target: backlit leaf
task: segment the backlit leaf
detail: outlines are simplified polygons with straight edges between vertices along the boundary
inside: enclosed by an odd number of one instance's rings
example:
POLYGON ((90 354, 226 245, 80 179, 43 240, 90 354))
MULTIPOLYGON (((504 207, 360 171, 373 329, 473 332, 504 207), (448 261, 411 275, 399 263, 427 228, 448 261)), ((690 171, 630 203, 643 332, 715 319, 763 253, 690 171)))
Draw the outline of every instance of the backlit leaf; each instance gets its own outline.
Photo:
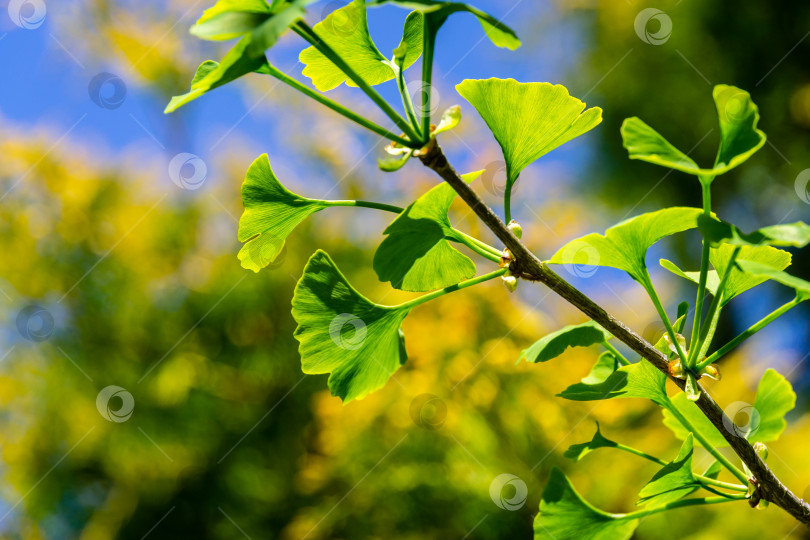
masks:
MULTIPOLYGON (((443 183, 434 187, 405 209, 383 232, 387 236, 375 253, 373 267, 382 282, 390 281, 393 287, 407 291, 422 292, 444 288, 475 276, 476 267, 471 259, 454 248, 449 241, 461 242, 460 234, 449 223, 448 211, 457 194, 448 184, 443 183)), ((480 175, 481 171, 462 176, 469 183, 480 175)))
POLYGON ((751 233, 743 233, 735 226, 708 216, 701 216, 699 223, 699 228, 704 237, 715 247, 722 244, 729 244, 739 246, 758 246, 762 245, 781 246, 804 247, 810 243, 810 225, 800 222, 789 224, 782 224, 765 227, 751 233))
POLYGON ((697 208, 673 207, 641 215, 627 220, 608 229, 604 236, 593 233, 572 241, 558 250, 548 262, 555 264, 585 264, 593 266, 606 266, 620 269, 625 271, 638 281, 642 281, 646 270, 645 258, 648 249, 659 240, 667 236, 696 227, 702 210, 697 208))
POLYGON ((612 336, 597 323, 591 321, 580 324, 567 326, 543 337, 521 353, 521 359, 535 363, 548 361, 562 354, 568 347, 588 347, 595 344, 603 343, 612 336))
POLYGON ((317 0, 291 0, 287 2, 275 2, 270 6, 263 0, 219 0, 213 7, 206 10, 192 29, 192 33, 204 39, 226 40, 242 36, 240 40, 223 58, 220 62, 209 60, 199 66, 188 93, 173 97, 164 112, 170 113, 207 92, 252 72, 256 72, 269 74, 269 65, 264 54, 289 27, 305 15, 304 6, 317 0))
POLYGON ((470 102, 486 122, 502 149, 507 167, 507 179, 510 184, 514 182, 524 168, 547 153, 598 125, 601 121, 602 109, 595 107, 586 110, 586 104, 570 95, 565 87, 548 83, 521 83, 512 79, 493 79, 483 80, 465 80, 456 87, 460 95, 470 102))
MULTIPOLYGON (((733 435, 747 438, 751 443, 776 441, 786 427, 785 415, 795 407, 796 397, 789 382, 781 375, 773 369, 767 369, 760 380, 753 406, 740 401, 733 410, 726 409, 727 414, 734 416, 724 428, 733 435)), ((714 447, 728 447, 727 441, 695 404, 687 400, 684 393, 679 393, 671 398, 672 403, 714 447)), ((680 439, 685 440, 689 433, 665 407, 663 412, 665 425, 680 439)))
MULTIPOLYGON (((737 261, 750 261, 764 265, 773 270, 783 270, 791 264, 791 253, 768 246, 753 247, 749 246, 741 246, 737 261)), ((725 305, 738 295, 768 280, 768 276, 756 275, 742 271, 735 264, 723 288, 723 298, 721 306, 725 305)), ((712 248, 710 252, 710 260, 715 270, 710 270, 707 277, 707 288, 712 295, 716 295, 720 280, 718 274, 725 274, 735 247, 727 244, 723 244, 716 248, 712 248)), ((662 259, 661 266, 674 273, 697 284, 700 277, 700 272, 685 272, 680 269, 672 262, 662 259)))
POLYGON ((327 254, 319 250, 311 257, 296 288, 292 302, 292 316, 298 324, 294 336, 298 340, 303 372, 309 374, 331 373, 328 384, 333 395, 341 397, 345 403, 361 398, 385 385, 389 378, 407 359, 401 325, 409 310, 374 304, 357 292, 340 272, 327 254))
POLYGON ((329 202, 306 198, 291 192, 280 183, 273 172, 266 153, 255 160, 248 170, 242 188, 242 198, 245 209, 239 223, 238 240, 245 243, 238 255, 243 267, 257 272, 275 260, 281 251, 285 240, 294 229, 310 215, 327 207, 329 202))
POLYGON ((582 498, 559 468, 554 467, 551 471, 548 483, 543 493, 538 513, 534 522, 534 540, 626 540, 630 538, 638 524, 638 520, 629 518, 622 514, 613 514, 604 512, 594 507, 582 498))
POLYGON ((721 140, 714 167, 710 168, 701 168, 689 157, 670 143, 660 134, 637 117, 627 118, 621 128, 622 137, 630 158, 645 161, 698 176, 711 177, 727 172, 745 161, 765 144, 766 138, 764 133, 756 127, 759 119, 758 109, 747 92, 735 87, 726 85, 718 85, 712 90, 720 126, 721 140))
POLYGON ((810 300, 810 282, 804 280, 791 275, 787 273, 753 261, 742 260, 737 262, 738 267, 744 271, 755 276, 768 278, 788 287, 792 288, 796 291, 797 297, 800 301, 810 300))
MULTIPOLYGON (((375 85, 394 79, 397 73, 395 64, 379 51, 370 36, 367 21, 365 0, 353 0, 350 4, 334 11, 313 28, 316 34, 333 50, 368 84, 375 85)), ((327 91, 335 88, 345 82, 350 86, 357 86, 344 72, 313 46, 301 52, 299 58, 305 66, 303 74, 311 79, 317 90, 327 91)), ((406 20, 402 41, 399 48, 405 52, 402 63, 406 69, 421 56, 423 42, 421 13, 413 12, 406 20)))
POLYGON ((475 15, 489 39, 498 47, 504 47, 513 50, 518 48, 521 44, 514 31, 494 17, 470 5, 458 2, 446 2, 435 0, 375 0, 367 3, 371 6, 389 3, 410 9, 420 10, 425 16, 427 20, 427 25, 431 34, 431 41, 435 39, 436 34, 449 16, 459 12, 466 12, 475 15))

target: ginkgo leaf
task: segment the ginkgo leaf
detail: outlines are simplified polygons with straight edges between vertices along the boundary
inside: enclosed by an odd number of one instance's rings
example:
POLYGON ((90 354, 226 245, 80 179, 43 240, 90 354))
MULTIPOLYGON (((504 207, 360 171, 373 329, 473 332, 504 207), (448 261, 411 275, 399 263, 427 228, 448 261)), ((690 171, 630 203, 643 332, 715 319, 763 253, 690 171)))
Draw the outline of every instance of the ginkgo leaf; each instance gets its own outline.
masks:
POLYGON ((799 301, 803 301, 810 300, 810 282, 791 275, 787 273, 753 261, 742 260, 737 262, 737 266, 745 272, 753 275, 770 279, 795 290, 799 301))
POLYGON ((501 146, 507 167, 507 181, 511 186, 524 168, 544 155, 568 141, 590 130, 601 122, 602 109, 595 107, 585 110, 586 104, 570 95, 564 86, 547 83, 521 83, 512 79, 493 79, 484 80, 466 80, 457 85, 456 89, 480 114, 501 146))
POLYGON ((233 39, 242 36, 248 41, 246 52, 252 58, 262 55, 277 42, 280 36, 294 23, 304 17, 305 13, 304 7, 318 0, 288 0, 283 2, 275 1, 269 6, 265 0, 219 0, 214 6, 206 10, 191 29, 191 33, 202 39, 220 41, 233 39))
POLYGON ((655 474, 649 482, 640 491, 638 504, 657 506, 663 505, 680 499, 698 489, 700 484, 693 475, 692 468, 693 446, 693 437, 691 432, 686 438, 676 458, 667 464, 655 474))
POLYGON ((601 266, 617 268, 625 271, 638 281, 643 282, 646 271, 646 253, 649 248, 664 237, 696 227, 702 210, 697 208, 673 207, 641 215, 622 222, 608 229, 604 236, 593 233, 572 241, 558 250, 547 263, 601 266))
POLYGON ((211 60, 205 61, 199 66, 191 84, 190 91, 185 94, 173 97, 164 112, 169 113, 199 97, 207 92, 252 72, 270 74, 270 68, 264 53, 268 48, 272 47, 286 29, 305 15, 304 6, 316 0, 291 0, 287 2, 275 2, 270 6, 263 0, 219 0, 213 7, 206 10, 190 32, 204 39, 225 40, 242 36, 239 42, 218 62, 211 60))
MULTIPOLYGON (((750 442, 769 442, 778 439, 786 427, 785 415, 795 407, 796 396, 789 382, 780 374, 772 369, 767 369, 760 380, 753 406, 743 402, 734 403, 735 408, 727 407, 726 414, 731 416, 723 427, 727 432, 738 437, 744 437, 750 442)), ((671 398, 672 405, 715 447, 724 447, 729 445, 725 438, 695 404, 687 399, 685 393, 679 393, 671 398)), ((685 440, 689 433, 665 406, 663 411, 665 424, 680 440, 685 440)))
POLYGON ((238 255, 243 267, 257 272, 275 260, 281 251, 285 240, 294 229, 310 215, 329 206, 327 201, 309 199, 291 192, 280 183, 273 172, 267 153, 255 160, 248 170, 242 188, 242 197, 245 210, 239 222, 238 240, 245 243, 238 255))
MULTIPOLYGON (((350 4, 334 11, 312 28, 318 37, 342 58, 368 84, 377 85, 395 78, 397 74, 397 66, 379 51, 370 36, 367 21, 365 0, 353 0, 350 4)), ((350 86, 357 86, 342 70, 313 46, 302 51, 298 57, 305 66, 303 74, 311 79, 315 87, 321 91, 327 91, 335 88, 345 82, 350 86)), ((423 42, 423 30, 422 15, 415 11, 406 18, 402 41, 399 46, 404 52, 402 63, 405 68, 413 64, 421 55, 423 42)))
POLYGON ((444 111, 440 121, 433 133, 434 136, 453 129, 460 123, 462 114, 460 106, 454 105, 444 111))
POLYGON ((535 363, 548 361, 564 353, 568 347, 588 347, 592 345, 606 342, 612 335, 592 320, 578 325, 570 325, 545 336, 523 351, 520 358, 535 363))
MULTIPOLYGON (((742 246, 736 259, 754 262, 765 265, 774 270, 783 270, 791 265, 791 253, 768 246, 742 246)), ((723 295, 721 306, 725 305, 738 295, 768 280, 766 276, 755 275, 742 271, 735 266, 731 270, 722 291, 723 295)), ((726 244, 710 249, 710 261, 715 269, 708 272, 706 287, 712 295, 716 295, 720 280, 719 275, 724 275, 736 247, 726 244)), ((664 259, 660 261, 661 266, 679 276, 698 284, 700 277, 700 272, 685 272, 670 261, 664 259)))
POLYGON ((729 244, 739 246, 757 246, 761 245, 803 247, 810 244, 810 225, 800 222, 770 226, 759 229, 751 233, 744 233, 733 225, 709 216, 701 216, 699 223, 699 228, 704 237, 714 246, 722 244, 729 244))
POLYGON ((218 0, 216 4, 206 10, 191 29, 191 33, 199 38, 213 40, 228 40, 236 38, 256 28, 272 16, 272 10, 265 0, 218 0))
POLYGON ((565 451, 564 456, 577 462, 591 452, 599 448, 609 448, 616 447, 617 443, 606 438, 601 433, 599 423, 596 421, 596 432, 590 441, 583 443, 572 445, 565 451))
POLYGON ((628 118, 622 123, 621 132, 625 147, 628 151, 630 159, 636 159, 678 170, 686 173, 710 178, 727 172, 745 161, 765 144, 766 138, 764 133, 756 127, 759 119, 758 109, 747 92, 735 87, 726 85, 716 85, 712 91, 717 111, 721 134, 721 140, 714 167, 707 169, 701 168, 689 157, 670 143, 660 134, 637 117, 628 118))
POLYGON ((385 385, 388 380, 407 359, 401 325, 410 309, 383 306, 372 303, 353 288, 326 253, 319 250, 310 258, 296 287, 292 302, 292 314, 297 324, 294 336, 298 340, 303 372, 309 374, 331 373, 328 382, 332 395, 340 397, 344 403, 361 398, 385 385))
POLYGON ((245 50, 249 44, 248 39, 244 39, 227 53, 221 62, 210 60, 203 62, 198 68, 192 81, 190 91, 184 94, 172 97, 164 112, 169 114, 184 105, 212 90, 252 72, 269 74, 269 64, 264 56, 256 57, 251 57, 246 54, 245 50))
POLYGON ((513 50, 518 48, 521 44, 514 31, 494 17, 470 5, 458 2, 446 2, 435 0, 375 0, 368 2, 369 6, 375 6, 389 3, 410 9, 418 9, 424 14, 430 34, 429 38, 432 42, 441 27, 450 15, 460 12, 467 12, 476 16, 484 31, 493 44, 499 47, 504 47, 513 50))
POLYGON ((558 395, 563 398, 576 401, 587 401, 618 398, 646 398, 662 406, 667 400, 664 388, 666 376, 643 358, 640 362, 619 368, 603 381, 599 382, 581 382, 570 386, 558 395))
MULTIPOLYGON (((397 289, 414 292, 421 292, 445 288, 475 276, 476 268, 472 260, 454 248, 449 241, 462 242, 460 235, 450 224, 448 214, 450 206, 457 194, 449 184, 443 183, 434 187, 405 209, 383 232, 387 236, 375 253, 373 267, 381 281, 390 283, 397 289)), ((475 172, 462 176, 469 183, 483 173, 475 172)))
POLYGON ((534 522, 534 540, 626 540, 630 538, 638 524, 638 520, 627 515, 607 513, 594 507, 581 497, 561 470, 555 466, 551 471, 548 483, 544 489, 538 513, 534 522))

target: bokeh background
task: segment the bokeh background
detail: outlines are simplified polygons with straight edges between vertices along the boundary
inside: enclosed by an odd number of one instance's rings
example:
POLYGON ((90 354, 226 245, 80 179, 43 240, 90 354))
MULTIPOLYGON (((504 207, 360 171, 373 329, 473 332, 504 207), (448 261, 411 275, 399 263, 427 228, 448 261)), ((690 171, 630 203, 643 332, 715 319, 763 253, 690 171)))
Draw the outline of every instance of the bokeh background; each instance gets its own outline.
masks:
MULTIPOLYGON (((642 400, 564 403, 553 395, 588 372, 597 351, 574 351, 548 365, 515 365, 521 350, 543 334, 584 318, 545 290, 524 285, 512 296, 495 282, 443 298, 416 310, 404 324, 411 359, 381 391, 347 406, 329 395, 325 376, 302 376, 289 308, 293 287, 308 257, 319 247, 328 251, 364 295, 390 303, 409 297, 377 281, 370 262, 389 217, 371 210, 338 208, 316 215, 294 233, 279 264, 256 275, 241 268, 236 258, 239 187, 250 161, 265 151, 283 182, 304 196, 379 200, 404 206, 438 181, 415 162, 387 176, 375 168, 384 144, 265 76, 252 75, 204 97, 171 116, 161 114, 169 96, 184 92, 200 60, 220 57, 226 48, 193 39, 186 30, 210 2, 189 0, 1 0, 0 22, 0 479, 0 537, 32 539, 190 538, 367 539, 528 538, 549 468, 561 465, 587 499, 607 511, 631 511, 638 491, 657 468, 632 456, 601 450, 574 466, 561 455, 569 445, 589 439, 598 420, 606 436, 670 459, 680 445, 661 424, 661 412, 642 400), (494 477, 515 474, 529 487, 526 504, 514 512, 498 508, 488 492, 494 477), (135 411, 123 422, 107 421, 95 407, 98 392, 114 384, 132 395, 135 411), (194 185, 177 185, 168 165, 180 153, 194 154, 202 175, 194 185)), ((777 2, 588 0, 484 0, 473 3, 514 27, 525 44, 516 53, 491 47, 472 16, 453 16, 440 34, 435 89, 442 107, 461 103, 466 119, 441 141, 459 170, 488 170, 476 189, 493 205, 499 205, 500 151, 478 116, 453 90, 463 78, 508 77, 565 84, 572 94, 605 109, 603 125, 526 169, 519 183, 515 213, 533 250, 546 256, 569 239, 666 204, 699 205, 697 183, 690 177, 626 159, 618 130, 624 117, 638 115, 705 164, 712 161, 718 138, 711 85, 728 82, 751 91, 770 141, 751 161, 715 183, 719 214, 747 228, 808 218, 810 199, 802 172, 810 168, 810 4, 798 0, 777 2), (657 17, 637 32, 633 23, 648 6, 663 10, 671 31, 657 17)), ((721 404, 753 400, 756 383, 767 365, 776 367, 792 381, 800 398, 785 435, 771 447, 770 465, 794 492, 810 496, 807 307, 799 307, 724 362, 723 380, 710 388, 721 404)), ((641 522, 636 538, 800 538, 805 533, 779 508, 755 511, 742 503, 654 516, 641 522)), ((651 338, 661 331, 648 298, 625 276, 602 269, 586 276, 563 274, 651 338)), ((694 290, 656 268, 662 253, 691 269, 698 265, 697 237, 683 234, 650 254, 655 277, 671 309, 694 290)), ((787 299, 787 292, 766 285, 732 302, 717 339, 727 339, 787 299)), ((371 32, 382 52, 396 46, 405 12, 389 6, 370 13, 371 32)), ((269 54, 276 65, 299 77, 301 40, 290 34, 269 54)), ((343 87, 331 96, 385 122, 360 93, 343 87)), ((460 205, 452 213, 457 227, 495 242, 460 205)), ((310 8, 310 24, 347 2, 323 2, 310 8)), ((793 272, 808 279, 810 259, 797 253, 793 272)), ((699 451, 698 467, 711 462, 699 451)))

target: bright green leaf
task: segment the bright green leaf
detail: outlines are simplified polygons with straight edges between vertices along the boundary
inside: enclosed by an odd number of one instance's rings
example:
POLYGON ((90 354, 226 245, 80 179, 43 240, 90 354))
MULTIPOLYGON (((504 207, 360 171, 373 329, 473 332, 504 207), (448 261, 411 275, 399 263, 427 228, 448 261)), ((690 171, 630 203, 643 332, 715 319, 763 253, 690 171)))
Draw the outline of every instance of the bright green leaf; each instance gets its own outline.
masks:
POLYGON ((553 359, 565 352, 568 347, 585 347, 604 342, 612 336, 599 325, 592 320, 578 325, 570 325, 545 336, 523 351, 520 358, 532 363, 544 362, 553 359))
POLYGON ((696 490, 700 487, 692 472, 693 440, 691 432, 686 438, 676 458, 660 469, 640 491, 638 504, 657 506, 663 505, 680 499, 696 490))
POLYGON ((551 471, 548 483, 543 493, 538 513, 534 522, 534 540, 626 540, 630 538, 638 524, 638 520, 629 518, 622 514, 613 514, 604 512, 592 506, 580 496, 559 468, 554 467, 551 471))
POLYGON ((707 169, 702 169, 689 157, 670 143, 656 131, 637 117, 628 118, 622 123, 621 132, 625 147, 628 151, 630 159, 638 159, 687 173, 711 178, 729 171, 745 161, 765 144, 766 138, 764 133, 756 127, 759 119, 758 109, 747 92, 735 87, 726 85, 716 85, 712 91, 717 111, 721 134, 721 141, 714 167, 707 169))
POLYGON ((604 236, 594 233, 572 241, 560 248, 548 262, 555 264, 586 264, 590 266, 606 266, 620 269, 625 271, 638 281, 642 281, 646 271, 645 257, 648 249, 659 240, 667 236, 696 227, 702 210, 697 208, 673 207, 641 215, 622 222, 608 229, 604 236))
POLYGON ((486 122, 502 149, 507 167, 507 181, 512 185, 524 168, 552 150, 593 128, 601 122, 602 109, 595 107, 585 110, 586 104, 576 98, 571 97, 564 86, 547 83, 521 83, 512 79, 493 79, 484 80, 465 80, 456 87, 459 94, 472 104, 486 122))
POLYGON ((737 266, 747 273, 760 277, 765 277, 788 287, 792 288, 796 291, 797 297, 800 301, 810 300, 810 282, 804 280, 762 264, 756 262, 744 260, 737 262, 737 266))
MULTIPOLYGON (((461 237, 449 222, 448 211, 457 194, 448 184, 442 183, 433 188, 414 202, 388 226, 384 232, 387 236, 375 253, 373 266, 381 281, 390 281, 393 287, 406 291, 421 292, 443 288, 474 277, 476 269, 471 259, 451 246, 450 241, 462 242, 461 237)), ((469 183, 480 175, 481 171, 462 176, 469 183)))
POLYGON ((603 352, 600 356, 590 371, 585 377, 581 379, 581 382, 592 385, 603 382, 618 369, 620 365, 616 357, 610 352, 603 352))
MULTIPOLYGON (((796 397, 789 382, 781 375, 773 369, 767 369, 760 380, 753 406, 740 402, 734 403, 735 407, 725 410, 728 415, 733 416, 725 427, 732 435, 743 436, 751 442, 768 442, 777 440, 786 427, 785 415, 795 407, 796 397)), ((671 399, 672 403, 714 447, 728 447, 727 441, 695 404, 687 400, 685 394, 679 392, 671 399)), ((665 407, 664 412, 664 423, 679 438, 684 440, 689 433, 665 407)))
MULTIPOLYGON (((750 261, 764 265, 773 270, 783 270, 791 264, 791 256, 788 252, 768 246, 741 246, 737 261, 750 261)), ((723 298, 721 306, 725 305, 738 295, 766 281, 767 277, 741 271, 735 265, 727 279, 723 289, 723 298)), ((724 275, 736 247, 727 244, 723 244, 716 248, 712 248, 710 252, 710 261, 716 270, 710 270, 707 277, 707 288, 712 295, 716 295, 720 280, 719 275, 724 275)), ((661 266, 677 275, 699 284, 700 272, 685 272, 680 269, 672 262, 662 259, 661 266)))
POLYGON ((279 182, 272 170, 267 153, 255 160, 248 170, 242 188, 242 197, 245 210, 240 220, 238 234, 238 241, 247 243, 243 246, 238 255, 243 267, 257 272, 275 260, 281 251, 285 240, 294 229, 298 225, 310 215, 328 206, 328 202, 305 198, 289 191, 279 182))
POLYGON ((513 50, 518 48, 521 44, 514 31, 492 16, 472 6, 457 2, 445 2, 433 0, 375 0, 368 2, 369 6, 376 6, 389 3, 410 9, 418 9, 425 15, 430 33, 430 40, 433 41, 438 31, 450 15, 459 12, 467 12, 476 16, 489 39, 498 47, 504 47, 513 50))
POLYGON ((191 29, 191 33, 199 38, 213 40, 227 40, 236 38, 256 28, 272 15, 272 10, 265 0, 218 0, 214 6, 206 10, 191 29))
POLYGON ((253 58, 247 55, 245 51, 250 42, 246 37, 227 53, 221 62, 210 60, 203 62, 198 68, 192 81, 190 91, 185 94, 173 97, 164 112, 169 113, 173 112, 182 106, 210 91, 252 72, 269 74, 269 66, 266 58, 262 56, 253 58))
POLYGON ((252 72, 269 74, 269 67, 264 52, 275 44, 282 33, 305 15, 304 6, 316 0, 292 0, 288 2, 273 2, 272 6, 268 6, 264 0, 219 0, 215 6, 207 10, 192 29, 192 33, 206 39, 221 40, 244 36, 218 63, 210 59, 199 66, 188 93, 173 97, 164 112, 170 113, 207 92, 252 72))
POLYGON ((722 244, 729 244, 739 246, 758 246, 762 245, 804 247, 810 243, 810 225, 800 222, 789 224, 783 224, 765 227, 751 233, 743 233, 735 226, 712 217, 701 216, 698 226, 704 237, 715 247, 722 244))
POLYGON ((453 129, 460 123, 462 114, 461 113, 461 109, 458 105, 454 105, 443 112, 440 122, 433 132, 434 136, 453 129))
POLYGON ((577 462, 591 452, 599 448, 609 448, 616 447, 617 443, 606 438, 601 434, 598 422, 596 424, 596 432, 590 441, 583 443, 572 445, 568 448, 564 454, 564 456, 577 462))
POLYGON ((292 315, 298 325, 294 335, 298 339, 303 372, 309 374, 331 373, 328 384, 333 395, 341 397, 345 403, 361 398, 382 387, 407 358, 402 331, 400 325, 410 310, 374 304, 357 292, 340 272, 327 254, 319 250, 311 257, 296 288, 292 302, 292 315))
MULTIPOLYGON (((379 51, 370 36, 367 21, 365 0, 354 0, 350 4, 334 11, 313 28, 314 32, 358 74, 367 84, 376 85, 394 79, 397 73, 396 66, 379 51)), ((350 86, 357 86, 343 71, 313 46, 306 49, 300 53, 299 59, 305 66, 303 74, 311 79, 315 87, 321 91, 327 91, 335 88, 345 82, 350 86)), ((418 59, 422 51, 422 16, 418 13, 412 13, 406 20, 402 41, 398 49, 405 51, 402 63, 407 68, 418 59)))
POLYGON ((666 402, 665 385, 666 376, 643 358, 640 362, 619 368, 603 381, 594 383, 582 382, 570 386, 558 395, 563 398, 576 401, 587 401, 618 398, 647 398, 660 405, 666 402))

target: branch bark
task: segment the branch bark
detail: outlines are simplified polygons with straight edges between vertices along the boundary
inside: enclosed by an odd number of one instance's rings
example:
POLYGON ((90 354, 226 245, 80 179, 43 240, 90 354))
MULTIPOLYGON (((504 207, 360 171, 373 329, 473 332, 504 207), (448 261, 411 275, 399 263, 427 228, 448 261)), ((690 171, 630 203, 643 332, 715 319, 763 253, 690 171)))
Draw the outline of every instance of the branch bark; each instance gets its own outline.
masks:
MULTIPOLYGON (((685 384, 683 380, 671 377, 668 370, 668 358, 640 336, 550 269, 539 259, 509 230, 505 224, 482 200, 459 175, 448 161, 434 138, 418 155, 423 164, 434 171, 451 186, 484 223, 504 244, 512 254, 513 261, 510 267, 512 273, 522 279, 542 283, 600 325, 665 374, 682 390, 685 384)), ((810 527, 810 505, 797 497, 783 484, 760 458, 746 439, 738 436, 725 428, 730 422, 719 405, 700 387, 701 394, 696 404, 728 442, 733 450, 751 472, 760 497, 782 508, 803 524, 810 527)))

